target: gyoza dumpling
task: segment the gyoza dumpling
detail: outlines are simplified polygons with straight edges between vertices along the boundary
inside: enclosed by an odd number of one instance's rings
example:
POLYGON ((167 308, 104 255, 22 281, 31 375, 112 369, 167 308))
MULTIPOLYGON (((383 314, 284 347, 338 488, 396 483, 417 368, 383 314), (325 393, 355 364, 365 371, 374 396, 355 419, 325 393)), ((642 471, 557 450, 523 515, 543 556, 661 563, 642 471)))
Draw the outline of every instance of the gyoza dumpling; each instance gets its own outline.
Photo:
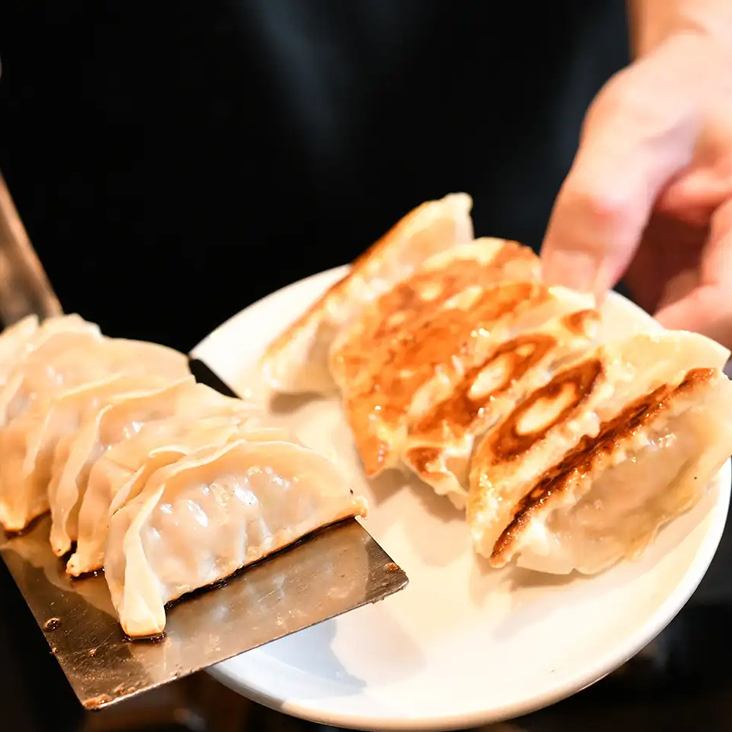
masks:
POLYGON ((186 358, 176 351, 151 343, 104 338, 92 329, 72 332, 64 331, 50 337, 23 361, 19 378, 15 378, 15 392, 8 402, 6 427, 0 434, 0 521, 6 530, 19 531, 26 527, 34 518, 48 510, 47 484, 50 477, 53 451, 58 440, 76 430, 85 411, 101 405, 114 395, 134 389, 157 386, 171 378, 177 378, 189 373, 186 358))
POLYGON ((10 326, 4 329, 0 335, 0 372, 3 382, 19 363, 33 351, 44 344, 49 338, 62 333, 86 332, 94 333, 101 338, 101 333, 97 325, 85 320, 76 314, 48 317, 40 324, 37 315, 28 315, 10 326))
POLYGON ((29 315, 3 330, 0 336, 0 385, 4 384, 15 363, 21 356, 27 345, 38 328, 38 318, 34 315, 29 315))
POLYGON ((409 213, 375 244, 354 262, 349 273, 331 288, 269 346, 262 363, 265 378, 274 389, 283 392, 328 392, 334 388, 328 368, 328 353, 334 336, 363 306, 391 288, 395 283, 409 276, 432 254, 471 240, 473 235, 470 214, 472 200, 465 194, 451 194, 440 200, 425 203, 409 213))
POLYGON ((720 373, 729 353, 715 342, 694 333, 662 332, 637 336, 603 347, 558 373, 549 383, 536 390, 484 436, 471 461, 468 518, 476 550, 489 558, 492 566, 502 566, 518 552, 520 565, 552 572, 596 572, 644 546, 660 526, 697 499, 711 474, 731 452, 730 429, 723 424, 730 397, 728 381, 720 373), (722 412, 713 407, 717 399, 722 412))
POLYGON ((35 518, 49 510, 48 488, 55 447, 61 438, 75 434, 85 411, 95 408, 113 396, 122 392, 145 387, 151 388, 164 384, 164 377, 115 375, 98 381, 71 388, 56 396, 36 400, 0 432, 0 520, 7 531, 21 531, 35 518))
POLYGON ((732 453, 732 383, 716 369, 692 369, 678 386, 665 385, 627 405, 619 415, 601 424, 598 435, 584 438, 534 484, 516 507, 511 523, 503 530, 491 553, 491 564, 499 567, 515 558, 520 566, 544 572, 567 573, 574 569, 587 574, 600 572, 624 557, 632 558, 638 555, 665 524, 694 505, 706 491, 710 480, 732 453))
POLYGON ((78 533, 78 513, 86 488, 92 466, 111 446, 131 437, 147 422, 172 416, 191 419, 217 413, 216 410, 243 409, 241 400, 226 397, 202 384, 197 384, 190 375, 164 386, 125 394, 114 398, 106 405, 86 415, 76 434, 59 441, 54 457, 49 493, 52 522, 50 538, 53 551, 60 556, 68 552, 78 533))
POLYGON ((528 393, 551 379, 555 372, 592 345, 599 323, 599 313, 595 310, 582 310, 562 316, 537 329, 526 332, 495 347, 484 361, 467 371, 448 396, 409 424, 402 458, 406 465, 439 494, 448 496, 458 508, 464 507, 467 498, 469 462, 475 440, 508 412, 528 393))
POLYGON ((495 286, 499 282, 538 281, 540 273, 539 260, 532 250, 513 241, 491 238, 482 238, 472 242, 455 246, 430 258, 409 278, 402 281, 361 311, 335 338, 330 355, 330 370, 337 385, 343 390, 353 390, 360 380, 365 380, 386 361, 398 340, 407 340, 424 323, 428 322, 446 309, 463 307, 470 304, 482 289, 495 286))
POLYGON ((116 373, 152 373, 177 376, 188 372, 186 356, 172 349, 148 342, 106 338, 99 331, 98 327, 75 316, 66 316, 44 322, 30 338, 0 391, 0 426, 6 424, 24 411, 35 400, 46 399, 67 388, 98 380, 116 373))
POLYGON ((372 476, 397 465, 404 449, 408 424, 428 412, 433 406, 447 397, 467 372, 484 361, 497 345, 562 314, 589 308, 593 299, 556 288, 548 288, 535 282, 513 282, 493 286, 468 288, 429 317, 401 330, 398 336, 390 338, 387 355, 380 359, 376 368, 366 368, 350 383, 341 384, 345 409, 366 474, 372 476))
MULTIPOLYGON (((0 426, 4 426, 8 421, 25 409, 36 393, 54 389, 59 390, 66 385, 77 384, 94 377, 89 372, 91 366, 83 359, 69 358, 68 354, 79 348, 90 348, 102 341, 103 337, 97 326, 73 315, 49 319, 34 330, 31 325, 24 326, 31 330, 29 337, 24 339, 19 353, 15 353, 11 369, 5 371, 5 377, 0 390, 0 426)), ((101 375, 96 368, 92 374, 101 375)))
POLYGON ((257 442, 237 441, 220 448, 204 449, 154 473, 141 493, 111 517, 105 557, 105 576, 125 634, 134 637, 160 634, 165 628, 165 604, 199 588, 205 587, 329 524, 364 513, 364 503, 350 494, 345 476, 331 462, 311 450, 291 442, 257 442))
POLYGON ((256 429, 253 407, 242 401, 239 412, 193 419, 177 416, 145 423, 137 434, 112 446, 92 467, 79 511, 77 546, 67 565, 67 572, 75 576, 101 569, 103 564, 109 514, 137 495, 153 472, 189 453, 207 446, 220 446, 245 435, 250 439, 286 439, 286 432, 276 429, 256 429))

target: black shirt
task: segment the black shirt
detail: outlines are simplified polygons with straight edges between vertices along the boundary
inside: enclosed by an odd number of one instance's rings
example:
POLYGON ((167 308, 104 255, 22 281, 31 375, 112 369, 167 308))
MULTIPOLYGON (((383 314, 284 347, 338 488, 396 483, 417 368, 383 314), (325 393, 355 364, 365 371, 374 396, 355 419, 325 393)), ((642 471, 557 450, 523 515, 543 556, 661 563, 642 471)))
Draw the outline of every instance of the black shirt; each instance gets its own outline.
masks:
POLYGON ((475 197, 476 232, 539 244, 555 193, 572 159, 584 110, 602 83, 628 60, 623 0, 512 2, 252 0, 160 3, 36 2, 12 0, 3 5, 1 49, 3 56, 1 166, 32 239, 66 310, 98 321, 109 335, 149 338, 188 349, 218 323, 271 290, 303 276, 352 259, 408 209, 426 199, 463 189, 475 197))

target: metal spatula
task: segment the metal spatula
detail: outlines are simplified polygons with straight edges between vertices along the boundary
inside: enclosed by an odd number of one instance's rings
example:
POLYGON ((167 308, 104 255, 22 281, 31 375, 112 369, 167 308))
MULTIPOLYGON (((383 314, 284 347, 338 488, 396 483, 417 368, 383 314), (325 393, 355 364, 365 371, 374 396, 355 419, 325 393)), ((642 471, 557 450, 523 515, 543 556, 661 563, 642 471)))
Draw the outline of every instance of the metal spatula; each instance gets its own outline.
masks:
MULTIPOLYGON (((326 528, 229 579, 222 587, 192 595, 169 610, 165 638, 155 642, 129 642, 120 630, 103 576, 74 580, 66 575, 63 562, 52 554, 48 541, 49 519, 45 516, 22 535, 9 537, 0 530, 0 553, 80 701, 86 708, 97 709, 189 674, 276 639, 383 598, 407 586, 407 576, 354 518, 326 528)), ((0 175, 0 313, 6 325, 32 312, 44 317, 61 313, 61 308, 26 233, 3 180, 0 175)), ((232 390, 201 361, 191 359, 191 369, 196 379, 232 396, 232 390)))

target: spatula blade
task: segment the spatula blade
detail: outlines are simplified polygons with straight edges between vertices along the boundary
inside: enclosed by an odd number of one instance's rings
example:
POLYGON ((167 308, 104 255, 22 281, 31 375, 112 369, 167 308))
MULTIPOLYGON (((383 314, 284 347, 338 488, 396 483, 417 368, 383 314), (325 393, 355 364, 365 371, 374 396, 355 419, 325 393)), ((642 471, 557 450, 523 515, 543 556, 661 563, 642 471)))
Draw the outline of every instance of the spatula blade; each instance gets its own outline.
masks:
POLYGON ((103 575, 75 580, 66 575, 63 562, 50 553, 48 542, 49 519, 45 516, 23 535, 9 537, 0 532, 0 553, 82 705, 89 709, 98 709, 192 673, 246 651, 361 606, 382 599, 406 586, 408 578, 354 518, 320 531, 285 550, 237 574, 220 587, 192 595, 169 609, 165 636, 160 641, 132 642, 126 639, 115 616, 103 575))

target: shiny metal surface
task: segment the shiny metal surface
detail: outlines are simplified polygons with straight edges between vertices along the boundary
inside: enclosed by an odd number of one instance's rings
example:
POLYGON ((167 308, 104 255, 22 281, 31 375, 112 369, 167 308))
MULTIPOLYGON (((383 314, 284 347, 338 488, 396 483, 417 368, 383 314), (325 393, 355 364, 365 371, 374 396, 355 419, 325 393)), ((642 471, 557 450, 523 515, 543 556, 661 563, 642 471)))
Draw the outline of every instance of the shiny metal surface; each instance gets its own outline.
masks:
POLYGON ((4 325, 10 325, 28 314, 35 314, 42 318, 61 314, 62 309, 42 266, 34 250, 2 176, 0 174, 0 319, 4 325))
POLYGON ((239 573, 222 586, 195 594, 169 608, 166 635, 160 641, 127 641, 116 621, 103 575, 73 580, 65 574, 63 562, 55 557, 48 548, 49 519, 45 516, 23 535, 7 537, 0 530, 0 553, 80 701, 88 709, 101 708, 360 606, 378 601, 407 585, 407 577, 356 520, 349 520, 320 531, 290 548, 239 573))
MULTIPOLYGON (((74 580, 66 575, 64 563, 52 554, 48 541, 50 519, 46 515, 21 535, 7 537, 0 528, 0 554, 80 701, 87 709, 98 709, 192 673, 256 647, 368 603, 376 602, 405 587, 408 578, 354 518, 325 529, 243 571, 217 588, 196 593, 170 607, 165 637, 157 641, 128 641, 119 627, 103 575, 74 580)), ((41 318, 62 314, 61 306, 36 255, 4 181, 0 175, 0 318, 6 326, 31 313, 41 318)), ((205 363, 191 359, 191 370, 197 380, 231 396, 237 396, 205 363)))

